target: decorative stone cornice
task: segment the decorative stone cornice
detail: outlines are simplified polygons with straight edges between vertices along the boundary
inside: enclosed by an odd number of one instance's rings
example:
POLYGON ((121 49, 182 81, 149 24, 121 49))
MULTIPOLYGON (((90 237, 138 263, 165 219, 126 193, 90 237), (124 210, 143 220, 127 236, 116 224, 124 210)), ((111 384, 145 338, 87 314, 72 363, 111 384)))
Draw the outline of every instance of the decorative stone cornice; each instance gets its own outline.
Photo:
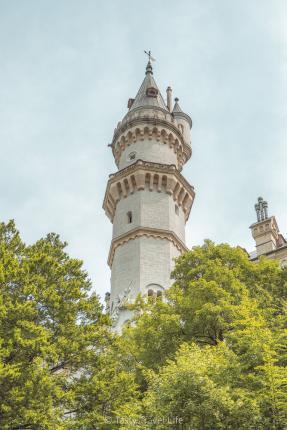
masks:
POLYGON ((186 246, 178 237, 174 232, 168 230, 158 229, 146 227, 138 227, 112 240, 108 259, 108 263, 110 267, 112 266, 115 253, 116 249, 120 246, 126 243, 131 240, 135 240, 137 238, 145 236, 146 237, 152 237, 158 239, 167 240, 173 243, 174 246, 182 253, 188 251, 188 249, 186 246))
POLYGON ((191 145, 185 141, 182 132, 176 125, 171 122, 164 119, 155 117, 152 117, 139 117, 133 118, 128 121, 121 123, 115 131, 112 143, 111 145, 116 164, 119 166, 119 160, 124 150, 129 146, 139 141, 148 140, 154 140, 163 144, 168 144, 173 151, 177 154, 178 164, 180 170, 192 154, 191 145))
POLYGON ((272 233, 277 240, 279 234, 279 230, 277 222, 275 217, 271 216, 261 221, 254 223, 250 226, 251 231, 252 229, 252 234, 254 239, 258 238, 258 237, 266 235, 266 233, 272 233))
POLYGON ((195 195, 194 188, 188 182, 179 172, 174 165, 168 165, 137 160, 135 163, 125 168, 114 174, 110 175, 103 203, 103 207, 108 217, 113 221, 118 201, 135 192, 147 189, 150 191, 164 192, 173 196, 174 201, 181 206, 185 216, 185 222, 188 219, 195 195))

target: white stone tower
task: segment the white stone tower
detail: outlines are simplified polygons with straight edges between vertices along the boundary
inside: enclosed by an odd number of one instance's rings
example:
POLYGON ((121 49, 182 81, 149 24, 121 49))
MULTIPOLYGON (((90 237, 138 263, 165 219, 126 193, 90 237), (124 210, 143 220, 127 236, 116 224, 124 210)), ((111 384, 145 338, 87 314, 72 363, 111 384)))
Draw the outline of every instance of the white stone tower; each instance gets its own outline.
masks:
POLYGON ((118 171, 109 177, 103 207, 113 224, 113 235, 108 260, 111 271, 111 293, 106 296, 107 306, 117 331, 131 317, 131 313, 125 305, 134 301, 138 295, 161 295, 163 291, 171 285, 170 275, 174 264, 173 259, 187 250, 185 243, 185 224, 188 219, 195 195, 193 188, 180 173, 183 166, 191 156, 191 140, 190 131, 192 124, 191 118, 181 110, 177 98, 172 110, 171 87, 167 88, 167 103, 163 98, 153 77, 153 69, 149 58, 146 70, 146 75, 135 99, 129 99, 127 113, 115 130, 111 146, 118 171))

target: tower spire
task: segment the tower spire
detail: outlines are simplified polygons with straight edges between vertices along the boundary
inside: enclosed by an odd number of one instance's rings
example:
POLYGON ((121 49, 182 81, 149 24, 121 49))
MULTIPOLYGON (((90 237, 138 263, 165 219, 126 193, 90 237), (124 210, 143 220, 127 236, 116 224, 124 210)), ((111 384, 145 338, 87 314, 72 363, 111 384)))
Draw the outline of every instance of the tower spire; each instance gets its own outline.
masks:
POLYGON ((146 75, 149 74, 153 74, 153 70, 152 65, 150 61, 148 61, 146 68, 146 75))
POLYGON ((152 66, 151 61, 155 61, 155 59, 156 58, 152 57, 150 49, 149 51, 145 51, 144 49, 144 53, 148 56, 148 60, 149 58, 146 68, 146 75, 150 73, 151 74, 153 74, 153 70, 152 66))
POLYGON ((128 103, 129 111, 128 113, 136 109, 146 107, 153 107, 162 109, 165 111, 169 112, 164 100, 158 87, 155 81, 153 74, 152 61, 156 60, 151 56, 151 52, 144 51, 148 58, 148 62, 146 67, 146 71, 144 79, 134 99, 130 99, 128 103))

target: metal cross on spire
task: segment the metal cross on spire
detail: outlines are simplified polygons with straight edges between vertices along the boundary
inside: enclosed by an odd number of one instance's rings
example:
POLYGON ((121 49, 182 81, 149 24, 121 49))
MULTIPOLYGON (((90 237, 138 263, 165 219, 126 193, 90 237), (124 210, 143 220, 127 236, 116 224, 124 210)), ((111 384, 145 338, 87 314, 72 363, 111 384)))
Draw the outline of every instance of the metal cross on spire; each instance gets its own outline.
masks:
POLYGON ((144 53, 149 57, 149 63, 151 61, 155 61, 155 59, 156 58, 152 57, 150 49, 149 51, 145 51, 144 49, 144 53))
POLYGON ((259 222, 267 219, 268 217, 268 205, 267 201, 264 201, 262 197, 259 197, 258 199, 258 203, 255 204, 255 208, 257 216, 257 221, 259 222))

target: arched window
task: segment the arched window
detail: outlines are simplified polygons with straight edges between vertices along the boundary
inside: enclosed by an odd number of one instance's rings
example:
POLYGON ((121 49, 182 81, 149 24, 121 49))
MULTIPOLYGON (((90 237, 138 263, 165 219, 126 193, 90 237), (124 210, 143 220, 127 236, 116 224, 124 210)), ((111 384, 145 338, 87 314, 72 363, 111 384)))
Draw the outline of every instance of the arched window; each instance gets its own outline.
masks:
POLYGON ((146 288, 148 299, 153 301, 158 299, 161 300, 163 296, 163 291, 164 291, 163 287, 157 284, 149 284, 146 288))
POLYGON ((130 211, 128 212, 127 213, 127 222, 128 224, 132 223, 132 212, 130 211))

